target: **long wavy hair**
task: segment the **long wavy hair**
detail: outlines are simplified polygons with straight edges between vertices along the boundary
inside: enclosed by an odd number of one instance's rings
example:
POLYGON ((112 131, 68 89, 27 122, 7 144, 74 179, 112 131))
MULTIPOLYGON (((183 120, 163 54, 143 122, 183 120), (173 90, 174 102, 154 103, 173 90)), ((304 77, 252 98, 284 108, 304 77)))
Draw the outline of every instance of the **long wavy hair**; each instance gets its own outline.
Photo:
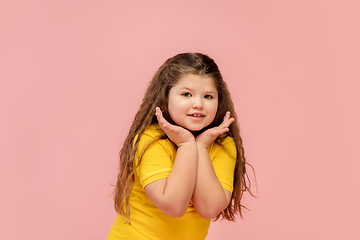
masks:
MULTIPOLYGON (((114 202, 115 210, 126 218, 126 222, 130 224, 130 209, 129 198, 135 179, 135 171, 138 165, 134 167, 134 160, 138 147, 141 136, 148 126, 158 121, 155 115, 155 108, 160 107, 166 120, 171 123, 175 124, 170 117, 168 109, 168 97, 170 89, 175 85, 180 77, 186 74, 194 74, 211 77, 214 81, 218 92, 218 107, 216 115, 211 124, 196 134, 198 134, 210 128, 220 125, 227 111, 231 111, 231 115, 235 120, 229 127, 229 131, 217 138, 215 142, 221 145, 223 138, 230 135, 235 141, 237 152, 233 186, 233 190, 230 203, 215 219, 223 218, 231 221, 235 221, 235 215, 239 214, 242 218, 244 209, 248 209, 241 202, 244 192, 248 192, 254 196, 250 190, 250 180, 245 167, 249 166, 253 169, 247 162, 245 157, 242 139, 240 136, 239 125, 232 100, 226 84, 223 79, 217 64, 209 56, 199 53, 181 53, 167 60, 156 72, 149 84, 141 105, 133 121, 120 153, 120 168, 114 192, 114 202), (138 136, 134 143, 134 138, 138 136)), ((165 134, 162 138, 167 138, 165 134)))

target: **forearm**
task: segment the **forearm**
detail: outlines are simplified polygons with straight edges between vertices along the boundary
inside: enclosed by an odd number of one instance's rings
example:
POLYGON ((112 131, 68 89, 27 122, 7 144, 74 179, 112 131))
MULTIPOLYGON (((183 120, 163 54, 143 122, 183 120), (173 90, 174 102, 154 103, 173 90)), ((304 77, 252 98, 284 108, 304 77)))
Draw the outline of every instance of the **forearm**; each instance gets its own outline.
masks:
POLYGON ((161 211, 170 216, 175 217, 181 217, 185 212, 191 199, 195 186, 197 166, 197 149, 195 141, 179 146, 176 155, 173 167, 167 179, 163 179, 152 183, 145 187, 145 192, 151 200, 161 211))
POLYGON ((213 218, 217 216, 224 208, 226 208, 230 200, 231 194, 226 190, 222 186, 216 175, 210 158, 206 147, 198 146, 198 163, 196 183, 194 192, 193 196, 193 200, 195 208, 202 217, 207 218, 213 218))
POLYGON ((167 184, 164 193, 164 197, 168 199, 172 204, 182 206, 186 210, 187 207, 191 199, 194 190, 196 178, 197 164, 197 150, 196 143, 194 142, 186 145, 181 146, 178 148, 173 168, 167 180, 167 184))

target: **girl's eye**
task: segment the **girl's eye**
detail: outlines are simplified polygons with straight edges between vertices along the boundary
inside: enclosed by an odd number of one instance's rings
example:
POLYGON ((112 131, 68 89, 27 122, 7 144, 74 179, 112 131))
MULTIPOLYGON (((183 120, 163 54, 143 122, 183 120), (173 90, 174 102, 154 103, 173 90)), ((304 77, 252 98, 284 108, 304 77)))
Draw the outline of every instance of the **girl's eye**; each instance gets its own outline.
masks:
POLYGON ((182 92, 182 96, 187 97, 191 97, 191 94, 187 92, 183 93, 182 92))
POLYGON ((211 99, 214 98, 210 95, 205 95, 204 98, 209 99, 211 99))

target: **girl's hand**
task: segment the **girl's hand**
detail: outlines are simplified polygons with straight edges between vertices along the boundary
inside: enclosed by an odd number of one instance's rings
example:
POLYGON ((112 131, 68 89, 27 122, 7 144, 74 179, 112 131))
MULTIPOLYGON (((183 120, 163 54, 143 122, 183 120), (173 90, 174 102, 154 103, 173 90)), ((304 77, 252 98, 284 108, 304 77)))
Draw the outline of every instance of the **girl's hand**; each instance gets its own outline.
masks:
POLYGON ((184 144, 190 142, 195 142, 195 139, 191 132, 190 132, 184 128, 170 124, 167 120, 163 117, 162 112, 159 107, 156 107, 156 112, 155 114, 157 117, 158 122, 163 131, 164 131, 171 141, 172 141, 179 147, 184 144))
POLYGON ((230 124, 234 121, 234 118, 230 118, 230 112, 228 111, 224 117, 224 119, 222 123, 217 127, 212 128, 205 131, 196 137, 196 142, 197 144, 206 148, 208 148, 215 140, 218 136, 230 130, 229 129, 230 124))

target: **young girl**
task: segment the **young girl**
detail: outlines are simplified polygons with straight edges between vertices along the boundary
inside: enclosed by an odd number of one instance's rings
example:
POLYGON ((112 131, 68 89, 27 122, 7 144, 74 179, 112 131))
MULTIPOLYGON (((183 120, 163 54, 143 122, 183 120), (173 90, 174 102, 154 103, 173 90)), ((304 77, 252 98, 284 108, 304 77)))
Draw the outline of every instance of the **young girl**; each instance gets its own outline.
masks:
POLYGON ((247 165, 232 100, 226 85, 215 62, 207 56, 199 53, 183 53, 170 58, 159 68, 149 85, 140 107, 133 122, 120 154, 120 170, 115 189, 114 205, 118 215, 107 239, 112 240, 124 239, 135 240, 147 239, 160 240, 196 240, 205 239, 211 219, 224 218, 234 222, 236 213, 241 216, 245 207, 240 203, 243 193, 247 191, 251 194, 245 166, 247 165))

